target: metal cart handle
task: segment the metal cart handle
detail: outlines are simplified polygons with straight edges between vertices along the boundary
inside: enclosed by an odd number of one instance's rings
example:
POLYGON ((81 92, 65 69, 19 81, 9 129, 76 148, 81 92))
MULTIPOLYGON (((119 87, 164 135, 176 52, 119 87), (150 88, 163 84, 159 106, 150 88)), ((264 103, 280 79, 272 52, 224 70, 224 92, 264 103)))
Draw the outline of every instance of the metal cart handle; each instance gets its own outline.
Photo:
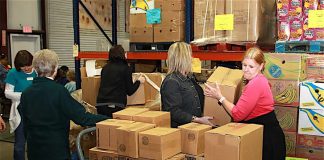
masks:
POLYGON ((86 134, 91 132, 96 131, 96 127, 90 127, 92 128, 88 128, 81 131, 78 135, 76 141, 77 150, 79 159, 81 160, 85 160, 84 157, 81 146, 81 140, 82 136, 86 134))

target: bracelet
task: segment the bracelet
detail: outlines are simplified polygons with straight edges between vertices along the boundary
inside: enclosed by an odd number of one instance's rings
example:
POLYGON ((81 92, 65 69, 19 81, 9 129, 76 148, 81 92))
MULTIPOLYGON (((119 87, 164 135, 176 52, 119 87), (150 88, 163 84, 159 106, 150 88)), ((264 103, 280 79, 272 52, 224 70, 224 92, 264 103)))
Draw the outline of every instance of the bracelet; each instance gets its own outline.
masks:
POLYGON ((219 101, 221 104, 224 102, 225 98, 224 96, 220 98, 219 101))

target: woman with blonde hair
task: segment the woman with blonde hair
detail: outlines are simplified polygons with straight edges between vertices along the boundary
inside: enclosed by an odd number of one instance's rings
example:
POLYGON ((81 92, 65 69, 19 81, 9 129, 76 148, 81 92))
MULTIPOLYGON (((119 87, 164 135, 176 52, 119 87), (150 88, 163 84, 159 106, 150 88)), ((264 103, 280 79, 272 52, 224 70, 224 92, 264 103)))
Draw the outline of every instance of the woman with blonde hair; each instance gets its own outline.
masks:
POLYGON ((192 51, 190 45, 183 42, 176 42, 169 47, 167 63, 168 67, 168 73, 166 77, 163 81, 161 87, 161 91, 162 110, 171 112, 171 127, 175 128, 179 126, 187 123, 194 122, 212 125, 209 121, 213 117, 202 117, 204 102, 204 97, 202 88, 198 85, 193 76, 191 71, 192 69, 192 51))
POLYGON ((245 53, 242 63, 243 76, 248 82, 244 88, 241 96, 236 104, 234 104, 227 100, 222 94, 220 89, 218 85, 215 87, 206 84, 205 95, 214 98, 218 100, 220 104, 224 107, 236 122, 249 123, 260 124, 264 126, 263 139, 263 160, 284 160, 286 152, 285 143, 285 137, 274 112, 274 102, 273 97, 268 80, 262 73, 264 69, 265 64, 265 60, 263 52, 258 48, 249 48, 245 53))

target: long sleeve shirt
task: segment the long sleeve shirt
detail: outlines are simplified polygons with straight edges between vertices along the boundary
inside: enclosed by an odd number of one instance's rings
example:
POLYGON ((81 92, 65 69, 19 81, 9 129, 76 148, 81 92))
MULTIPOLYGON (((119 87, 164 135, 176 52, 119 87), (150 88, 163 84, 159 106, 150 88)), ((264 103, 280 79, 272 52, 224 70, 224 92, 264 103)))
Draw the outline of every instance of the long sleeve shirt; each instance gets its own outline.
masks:
POLYGON ((263 115, 268 113, 274 110, 274 102, 272 93, 270 87, 269 83, 265 76, 261 74, 259 74, 248 82, 248 83, 243 90, 242 94, 237 103, 232 110, 232 116, 234 120, 235 121, 239 122, 244 120, 244 121, 263 115))
POLYGON ((69 136, 70 120, 77 124, 84 126, 94 126, 96 122, 107 119, 107 117, 102 115, 96 115, 86 112, 85 108, 71 96, 67 90, 63 86, 48 78, 42 77, 36 77, 33 82, 33 84, 22 93, 20 107, 24 124, 24 128, 27 145, 28 159, 39 160, 45 159, 50 160, 69 159, 70 155, 69 146, 69 136))

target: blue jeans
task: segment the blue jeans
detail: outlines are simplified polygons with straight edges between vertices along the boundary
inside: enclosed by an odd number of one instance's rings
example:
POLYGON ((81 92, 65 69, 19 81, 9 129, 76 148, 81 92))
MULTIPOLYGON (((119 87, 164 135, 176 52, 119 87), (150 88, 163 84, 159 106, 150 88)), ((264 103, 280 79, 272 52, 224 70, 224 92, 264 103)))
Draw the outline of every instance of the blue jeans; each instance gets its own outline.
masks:
POLYGON ((23 128, 23 123, 21 120, 21 122, 17 128, 16 128, 15 132, 15 136, 14 153, 14 160, 25 160, 25 138, 23 128))

